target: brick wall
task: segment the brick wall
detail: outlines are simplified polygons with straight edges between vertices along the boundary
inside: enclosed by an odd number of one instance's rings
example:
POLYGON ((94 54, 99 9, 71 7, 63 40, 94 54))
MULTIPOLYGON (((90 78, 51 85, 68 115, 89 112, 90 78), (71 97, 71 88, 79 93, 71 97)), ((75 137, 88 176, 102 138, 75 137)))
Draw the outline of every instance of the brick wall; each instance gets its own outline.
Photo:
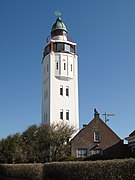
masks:
POLYGON ((87 156, 91 156, 92 155, 92 151, 94 147, 99 146, 103 151, 104 153, 105 149, 107 149, 119 143, 121 140, 104 122, 100 119, 98 114, 97 113, 94 117, 94 119, 86 126, 82 129, 80 131, 71 141, 71 152, 72 156, 78 157, 77 156, 77 149, 87 148, 87 156), (94 142, 94 132, 99 132, 100 136, 100 141, 96 142, 94 142))

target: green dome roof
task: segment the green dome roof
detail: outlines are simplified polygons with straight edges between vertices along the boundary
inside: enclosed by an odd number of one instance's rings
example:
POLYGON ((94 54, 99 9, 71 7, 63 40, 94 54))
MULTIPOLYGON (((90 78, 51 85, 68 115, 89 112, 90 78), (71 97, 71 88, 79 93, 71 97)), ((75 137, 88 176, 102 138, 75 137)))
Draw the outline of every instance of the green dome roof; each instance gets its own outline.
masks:
POLYGON ((56 21, 52 27, 51 32, 55 31, 56 30, 62 30, 68 32, 66 27, 64 23, 62 21, 60 17, 56 19, 56 21))

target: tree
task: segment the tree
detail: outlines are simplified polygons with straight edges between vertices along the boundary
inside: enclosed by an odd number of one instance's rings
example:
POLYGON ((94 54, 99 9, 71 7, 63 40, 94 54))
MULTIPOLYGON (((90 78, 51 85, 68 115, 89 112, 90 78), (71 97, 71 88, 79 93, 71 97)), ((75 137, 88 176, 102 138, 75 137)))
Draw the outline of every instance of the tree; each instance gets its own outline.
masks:
POLYGON ((13 160, 13 163, 21 163, 26 162, 26 155, 24 151, 23 152, 24 143, 21 135, 19 134, 21 133, 16 133, 16 134, 12 136, 13 150, 14 148, 12 156, 13 160))
POLYGON ((38 126, 37 125, 34 125, 30 126, 26 129, 27 130, 23 132, 21 138, 22 136, 23 142, 23 151, 26 155, 26 162, 33 163, 38 161, 38 138, 37 134, 38 130, 38 126))
POLYGON ((69 127, 68 125, 63 123, 64 124, 58 124, 50 126, 45 124, 41 124, 40 126, 34 125, 28 127, 22 134, 18 133, 11 135, 6 138, 1 140, 0 143, 0 163, 31 163, 38 162, 42 163, 50 161, 57 161, 63 157, 71 155, 70 154, 70 144, 69 140, 72 136, 74 132, 75 132, 73 127, 69 127))
POLYGON ((5 149, 6 145, 5 144, 5 139, 2 139, 0 142, 0 163, 5 163, 6 162, 5 149))
POLYGON ((70 144, 69 140, 70 140, 75 131, 74 128, 69 126, 69 125, 63 123, 61 124, 52 125, 50 129, 50 157, 51 161, 57 161, 63 157, 66 156, 70 156, 70 144))
POLYGON ((37 132, 38 140, 39 155, 39 159, 38 161, 43 163, 49 161, 50 149, 50 126, 46 124, 41 124, 39 127, 37 132))
POLYGON ((0 162, 10 163, 14 163, 23 162, 25 161, 25 159, 22 152, 23 151, 22 148, 22 141, 21 137, 19 133, 17 133, 13 135, 9 135, 6 139, 2 139, 0 142, 0 162))

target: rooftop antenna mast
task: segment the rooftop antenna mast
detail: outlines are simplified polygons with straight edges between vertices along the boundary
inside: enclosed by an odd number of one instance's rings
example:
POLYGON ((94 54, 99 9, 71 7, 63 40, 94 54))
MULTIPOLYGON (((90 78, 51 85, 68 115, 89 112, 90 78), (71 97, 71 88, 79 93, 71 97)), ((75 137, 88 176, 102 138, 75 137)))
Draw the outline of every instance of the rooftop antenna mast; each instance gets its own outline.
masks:
POLYGON ((111 116, 115 116, 117 114, 109 114, 105 112, 103 115, 105 116, 105 122, 106 124, 108 120, 109 121, 108 117, 111 116))

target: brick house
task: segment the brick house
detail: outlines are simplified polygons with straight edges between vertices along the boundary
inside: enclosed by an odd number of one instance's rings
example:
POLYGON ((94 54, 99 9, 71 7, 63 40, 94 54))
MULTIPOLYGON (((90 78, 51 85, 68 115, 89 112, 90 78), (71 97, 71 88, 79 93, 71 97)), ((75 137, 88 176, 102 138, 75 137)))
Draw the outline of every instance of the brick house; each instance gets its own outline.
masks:
POLYGON ((135 153, 135 129, 129 136, 129 137, 124 138, 128 141, 128 145, 130 148, 132 153, 135 153))
POLYGON ((83 157, 88 157, 94 155, 104 155, 115 158, 125 153, 127 146, 124 145, 122 140, 114 133, 112 129, 108 127, 106 123, 105 124, 101 118, 100 120, 99 114, 96 110, 95 108, 94 111, 94 118, 89 124, 84 126, 79 132, 71 141, 71 155, 78 158, 83 157))

